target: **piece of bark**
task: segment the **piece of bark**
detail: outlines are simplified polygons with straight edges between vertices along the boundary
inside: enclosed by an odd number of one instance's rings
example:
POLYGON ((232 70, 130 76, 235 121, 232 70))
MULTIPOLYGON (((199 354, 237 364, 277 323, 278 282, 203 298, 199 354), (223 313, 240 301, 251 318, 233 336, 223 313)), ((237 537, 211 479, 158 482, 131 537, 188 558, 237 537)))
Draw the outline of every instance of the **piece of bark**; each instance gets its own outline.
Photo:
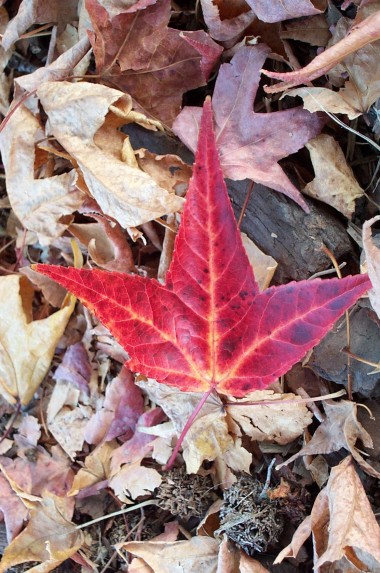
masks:
MULTIPOLYGON (((344 225, 338 217, 322 204, 310 201, 306 196, 305 200, 310 208, 310 213, 306 214, 299 206, 285 196, 258 184, 254 186, 240 229, 247 234, 265 254, 270 255, 279 263, 272 284, 280 284, 295 280, 303 280, 318 272, 331 268, 331 262, 327 255, 322 251, 323 244, 327 246, 338 260, 342 258, 352 259, 352 246, 344 225)), ((228 180, 228 186, 236 216, 239 217, 250 181, 236 182, 228 180)))

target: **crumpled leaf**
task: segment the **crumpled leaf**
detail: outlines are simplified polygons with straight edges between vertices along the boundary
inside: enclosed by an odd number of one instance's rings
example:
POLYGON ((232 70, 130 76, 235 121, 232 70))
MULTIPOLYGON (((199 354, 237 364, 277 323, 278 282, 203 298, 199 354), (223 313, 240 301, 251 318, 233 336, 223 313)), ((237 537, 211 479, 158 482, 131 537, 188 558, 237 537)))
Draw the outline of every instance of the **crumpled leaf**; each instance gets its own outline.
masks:
POLYGON ((131 13, 129 9, 112 18, 97 0, 87 0, 86 4, 94 29, 90 36, 98 71, 106 83, 108 75, 112 77, 112 84, 131 95, 142 111, 170 126, 181 108, 183 93, 201 86, 205 84, 223 49, 219 46, 202 30, 184 33, 167 27, 170 17, 170 0, 163 0, 147 6, 143 4, 140 9, 131 13))
POLYGON ((248 27, 255 18, 255 14, 252 10, 246 11, 240 13, 231 18, 221 17, 222 7, 220 3, 215 4, 214 0, 201 0, 201 2, 203 17, 208 28, 211 37, 220 42, 228 42, 228 45, 236 43, 236 41, 247 27, 248 27))
POLYGON ((303 191, 308 195, 324 202, 335 208, 345 216, 350 219, 356 207, 355 200, 363 196, 363 191, 356 180, 352 170, 347 163, 342 149, 333 137, 326 134, 321 134, 308 142, 306 146, 309 151, 315 174, 315 178, 304 187, 303 191))
POLYGON ((110 474, 111 464, 111 455, 117 446, 116 442, 104 442, 87 456, 84 461, 84 467, 80 468, 74 478, 71 489, 67 493, 68 496, 76 496, 81 490, 87 490, 96 484, 98 490, 107 485, 107 481, 110 474))
POLYGON ((380 319, 380 250, 373 239, 371 229, 373 224, 380 220, 380 216, 375 217, 366 221, 363 226, 363 247, 366 257, 368 274, 371 280, 372 286, 373 288, 368 291, 368 295, 372 306, 380 319))
MULTIPOLYGON (((292 184, 279 165, 277 161, 301 148, 311 137, 315 137, 322 127, 322 123, 317 116, 313 116, 299 107, 282 111, 269 113, 255 113, 252 108, 259 82, 259 71, 270 51, 267 46, 262 44, 255 46, 247 46, 240 48, 229 63, 221 66, 217 79, 213 96, 213 102, 216 139, 223 175, 237 181, 248 178, 274 189, 292 198, 307 211, 307 207, 298 189, 292 184)), ((185 107, 174 122, 173 130, 190 149, 194 151, 197 144, 199 126, 202 109, 195 107, 185 107)))
POLYGON ((49 119, 49 130, 77 162, 90 192, 100 206, 104 213, 114 218, 124 227, 134 227, 165 214, 180 210, 184 200, 158 186, 151 177, 139 169, 129 167, 122 159, 121 152, 125 137, 117 128, 136 119, 141 123, 145 122, 141 113, 137 119, 132 110, 131 98, 121 92, 102 85, 96 85, 84 82, 72 84, 68 82, 46 82, 37 91, 49 119), (115 113, 107 116, 111 107, 115 113))
POLYGON ((322 12, 316 8, 310 0, 272 0, 270 3, 265 0, 246 0, 248 5, 252 8, 258 18, 265 22, 280 22, 284 20, 317 14, 322 12))
POLYGON ((323 402, 326 416, 325 419, 317 429, 309 442, 296 454, 289 459, 279 467, 289 464, 300 456, 323 454, 334 452, 344 448, 348 450, 356 461, 365 472, 377 478, 380 478, 380 473, 375 470, 369 463, 364 460, 359 451, 355 446, 358 439, 367 447, 372 448, 373 446, 372 438, 357 419, 357 404, 353 402, 343 400, 338 402, 328 401, 323 402))
POLYGON ((111 469, 109 479, 109 485, 122 502, 126 503, 130 503, 130 498, 134 499, 140 496, 152 491, 159 486, 162 480, 161 474, 156 470, 152 468, 141 466, 141 461, 151 453, 155 436, 140 431, 140 427, 144 428, 148 428, 162 421, 165 416, 160 408, 154 408, 143 413, 139 418, 132 438, 113 451, 111 459, 111 469))
POLYGON ((207 571, 207 573, 217 573, 217 561, 219 546, 218 542, 212 538, 200 536, 190 538, 190 540, 169 542, 167 541, 148 541, 144 542, 132 541, 123 543, 115 544, 118 552, 122 555, 122 550, 127 551, 143 559, 146 564, 156 573, 174 573, 174 571, 182 571, 188 573, 199 573, 199 571, 207 571))
POLYGON ((280 552, 274 563, 281 563, 285 557, 295 557, 308 537, 312 534, 314 550, 314 573, 322 573, 324 564, 331 563, 337 566, 336 571, 342 570, 339 566, 352 565, 350 571, 357 570, 356 566, 361 571, 377 571, 380 566, 380 530, 361 482, 354 468, 353 459, 349 456, 332 469, 327 486, 318 494, 310 515, 301 524, 296 531, 290 544, 280 552))
POLYGON ((195 165, 172 261, 164 286, 152 279, 129 275, 37 264, 37 269, 73 291, 96 313, 132 357, 128 364, 132 370, 186 391, 217 392, 240 397, 255 389, 264 388, 284 373, 320 340, 337 319, 370 285, 367 275, 336 279, 305 281, 270 288, 260 293, 240 238, 219 164, 212 127, 212 109, 208 99, 205 104, 198 150, 195 165))
POLYGON ((363 47, 380 39, 380 11, 375 11, 374 13, 358 23, 355 22, 344 38, 318 55, 305 67, 295 71, 283 73, 274 72, 263 69, 262 72, 270 78, 281 80, 281 83, 271 86, 265 86, 264 88, 267 93, 276 93, 294 87, 303 83, 307 83, 325 74, 348 56, 363 47))
MULTIPOLYGON (((263 441, 273 441, 280 444, 285 444, 289 443, 301 435, 306 427, 312 422, 312 416, 305 403, 292 403, 292 400, 297 400, 298 397, 293 393, 279 394, 275 393, 271 390, 263 390, 261 391, 256 391, 246 395, 244 400, 236 401, 238 405, 229 404, 225 406, 228 415, 232 417, 233 421, 239 425, 245 434, 249 436, 252 440, 263 441), (244 401, 269 401, 273 403, 260 406, 262 405, 250 405, 244 406, 244 401), (291 403, 280 404, 284 400, 291 403)), ((239 436, 238 431, 235 431, 239 436)))
POLYGON ((40 123, 22 104, 11 116, 0 134, 0 147, 5 170, 7 190, 11 205, 15 213, 26 229, 36 232, 42 244, 49 244, 52 239, 62 234, 67 228, 70 221, 64 224, 61 220, 63 216, 70 215, 82 205, 85 195, 75 187, 76 175, 75 170, 59 175, 42 178, 35 178, 36 140, 41 139, 40 123))
POLYGON ((311 112, 315 112, 322 111, 334 114, 344 114, 348 116, 348 119, 354 119, 362 114, 364 110, 361 110, 354 106, 354 103, 344 97, 344 87, 336 93, 330 89, 321 87, 302 87, 300 88, 292 89, 286 92, 285 96, 300 96, 304 102, 304 108, 311 112))
POLYGON ((0 573, 5 573, 9 568, 18 564, 33 561, 40 561, 41 565, 30 568, 29 572, 40 573, 46 573, 53 570, 61 563, 76 553, 84 543, 84 534, 70 521, 73 511, 73 506, 69 498, 56 496, 47 492, 41 500, 27 503, 30 510, 30 518, 27 526, 5 549, 0 565, 0 573))
POLYGON ((45 319, 32 321, 32 307, 33 289, 26 278, 16 275, 10 275, 0 278, 0 382, 3 397, 13 404, 19 399, 22 405, 27 405, 40 385, 49 369, 56 346, 64 331, 75 305, 75 297, 70 297, 70 302, 60 310, 45 319))
POLYGON ((2 45, 5 49, 9 49, 20 37, 29 28, 37 24, 50 23, 57 25, 59 33, 69 22, 77 20, 77 4, 74 0, 70 0, 62 4, 56 0, 22 0, 19 6, 17 14, 9 23, 2 38, 2 45))
MULTIPOLYGON (((183 443, 183 449, 182 454, 186 464, 187 473, 197 473, 204 460, 213 461, 219 459, 224 461, 230 468, 237 472, 249 472, 249 467, 252 461, 252 456, 241 445, 241 441, 230 434, 226 419, 226 414, 223 409, 223 405, 218 396, 210 396, 190 428, 183 443)), ((181 434, 187 420, 199 402, 199 393, 193 392, 184 392, 153 380, 141 381, 136 384, 148 395, 149 399, 160 406, 172 422, 172 427, 166 427, 158 426, 149 430, 152 434, 166 438, 177 437, 181 434)))

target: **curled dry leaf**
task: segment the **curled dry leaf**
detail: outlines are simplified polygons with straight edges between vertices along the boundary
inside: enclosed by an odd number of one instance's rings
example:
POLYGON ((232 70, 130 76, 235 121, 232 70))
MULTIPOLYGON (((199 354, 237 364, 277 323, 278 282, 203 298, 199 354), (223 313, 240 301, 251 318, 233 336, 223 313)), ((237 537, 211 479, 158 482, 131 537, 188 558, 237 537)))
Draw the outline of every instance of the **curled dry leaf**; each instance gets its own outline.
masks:
POLYGON ((202 11, 204 19, 209 31, 211 37, 220 42, 228 43, 228 46, 234 45, 243 32, 251 23, 255 18, 255 13, 251 10, 247 11, 242 9, 240 13, 231 18, 226 18, 223 13, 222 6, 215 4, 213 0, 201 0, 202 11))
MULTIPOLYGON (((217 79, 213 97, 215 132, 221 165, 224 176, 236 180, 249 178, 256 182, 270 187, 290 197, 306 210, 306 205, 299 191, 290 181, 278 163, 280 159, 298 150, 311 138, 318 134, 322 126, 322 120, 299 107, 271 113, 254 113, 253 105, 260 78, 260 69, 271 49, 263 44, 255 46, 246 46, 239 49, 230 62, 221 66, 217 79)), ((202 110, 196 107, 185 107, 174 122, 173 130, 190 149, 194 151, 197 145, 199 127, 202 110)))
POLYGON ((376 244, 372 237, 372 225, 376 222, 380 220, 380 216, 377 216, 365 222, 363 226, 363 246, 366 257, 368 273, 373 287, 368 293, 371 304, 380 319, 380 250, 376 244))
POLYGON ((74 478, 71 489, 67 493, 68 496, 76 496, 81 490, 89 490, 93 486, 97 486, 95 490, 98 490, 105 486, 110 475, 111 461, 111 455, 117 446, 116 441, 112 442, 102 443, 100 446, 96 448, 85 458, 83 467, 79 469, 74 478))
MULTIPOLYGON (((249 467, 253 457, 241 446, 241 442, 230 435, 222 402, 219 397, 214 395, 209 397, 188 432, 184 441, 182 454, 186 464, 187 473, 197 473, 204 460, 213 461, 219 458, 225 462, 232 469, 238 472, 249 471, 249 467)), ((171 437, 179 436, 184 428, 186 421, 199 403, 200 397, 198 392, 184 392, 151 379, 146 381, 141 380, 137 384, 148 395, 149 399, 161 407, 173 424, 173 428, 168 432, 171 437)), ((163 428, 159 426, 151 430, 155 435, 168 437, 167 433, 162 433, 163 428)))
POLYGON ((375 470, 369 463, 364 460, 359 451, 355 446, 358 439, 367 447, 373 448, 372 438, 357 419, 357 404, 343 400, 339 402, 325 401, 324 406, 326 416, 325 419, 315 432, 311 440, 296 454, 279 467, 289 464, 300 456, 310 455, 325 454, 341 450, 339 449, 344 448, 350 452, 355 460, 365 472, 377 478, 380 478, 380 473, 375 470))
POLYGON ((64 331, 75 305, 75 297, 70 297, 68 304, 47 318, 36 321, 32 321, 32 309, 33 289, 25 277, 14 275, 0 278, 0 383, 3 395, 9 402, 14 403, 19 399, 22 405, 27 405, 33 396, 48 371, 57 344, 64 331))
POLYGON ((75 187, 76 175, 74 170, 64 174, 42 178, 35 178, 36 142, 42 138, 40 123, 22 104, 11 116, 0 134, 0 147, 5 170, 7 190, 11 205, 18 218, 26 229, 36 232, 42 244, 48 244, 54 238, 62 234, 67 228, 68 224, 60 222, 63 216, 70 215, 82 205, 85 195, 75 187))
POLYGON ((56 22, 58 15, 58 4, 57 0, 22 0, 16 15, 9 23, 2 38, 2 45, 5 50, 9 49, 20 37, 26 30, 37 23, 56 22))
POLYGON ((308 142, 306 146, 309 151, 315 174, 315 178, 311 182, 307 184, 303 190, 308 195, 324 202, 335 208, 345 216, 350 219, 355 209, 355 200, 363 196, 363 191, 356 180, 352 170, 348 164, 341 148, 334 138, 326 134, 321 134, 308 142))
POLYGON ((73 505, 70 498, 57 496, 46 491, 43 498, 37 501, 28 501, 27 504, 30 510, 30 518, 27 526, 5 549, 0 565, 0 573, 5 573, 9 568, 22 563, 33 561, 40 561, 41 565, 30 568, 29 572, 46 573, 53 570, 61 563, 76 553, 84 543, 84 534, 70 521, 73 511, 73 505))
MULTIPOLYGON (((122 159, 122 148, 125 137, 117 128, 126 123, 134 120, 131 98, 126 94, 102 85, 95 85, 84 82, 73 84, 66 82, 48 82, 39 87, 38 94, 49 118, 49 129, 59 142, 78 163, 89 191, 105 213, 115 219, 124 227, 133 227, 168 213, 180 210, 183 204, 183 199, 157 185, 149 175, 139 169, 128 166, 122 159), (111 106, 115 113, 109 113, 111 106)), ((140 114, 140 124, 144 120, 140 114)))
MULTIPOLYGON (((244 400, 236 401, 236 406, 230 403, 226 406, 227 413, 235 423, 239 425, 243 432, 253 440, 264 441, 274 441, 280 444, 285 444, 289 443, 301 435, 306 427, 312 422, 312 415, 307 408, 306 404, 302 403, 296 403, 298 397, 293 394, 277 394, 270 390, 254 391, 247 395, 244 400), (244 401, 269 401, 274 403, 263 405, 250 405, 244 406, 244 401), (280 403, 285 400, 290 403, 282 404, 280 403), (295 403, 291 403, 293 399, 295 403)), ((234 430, 236 434, 240 434, 239 430, 234 430)))
POLYGON ((314 3, 309 0, 273 0, 269 3, 265 0, 247 0, 247 4, 251 7, 259 19, 265 22, 279 22, 290 19, 297 18, 304 16, 308 16, 321 13, 321 11, 314 6, 315 2, 314 3))
POLYGON ((380 567, 380 530, 361 482, 354 468, 353 460, 349 455, 337 466, 332 468, 330 477, 326 487, 318 494, 310 515, 300 525, 294 535, 292 541, 277 557, 274 564, 281 563, 285 557, 295 557, 309 536, 313 536, 314 556, 314 573, 322 573, 324 564, 331 563, 343 567, 350 565, 349 571, 378 571, 380 567))
POLYGON ((264 290, 269 287, 269 286, 277 267, 277 262, 270 256, 262 252, 245 233, 241 233, 241 238, 247 254, 249 261, 251 264, 254 271, 256 280, 260 291, 264 290))
POLYGON ((348 56, 368 44, 380 39, 380 11, 377 11, 372 14, 357 24, 355 23, 344 38, 315 57, 308 65, 301 69, 291 72, 284 73, 272 72, 264 69, 261 71, 271 78, 281 80, 281 83, 273 86, 265 86, 264 88, 267 93, 276 93, 303 83, 307 83, 325 74, 348 56))

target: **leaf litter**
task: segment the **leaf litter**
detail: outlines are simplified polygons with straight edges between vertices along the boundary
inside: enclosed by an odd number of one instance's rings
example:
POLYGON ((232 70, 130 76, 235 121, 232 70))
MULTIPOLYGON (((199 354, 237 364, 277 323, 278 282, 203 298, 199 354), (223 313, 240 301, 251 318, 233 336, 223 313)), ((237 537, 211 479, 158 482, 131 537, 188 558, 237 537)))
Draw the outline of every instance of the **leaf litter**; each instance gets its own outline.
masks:
MULTIPOLYGON (((379 568, 376 482, 380 469, 374 436, 356 412, 364 396, 355 393, 354 401, 331 399, 318 408, 311 400, 347 385, 347 379, 315 377, 310 399, 304 357, 360 295, 371 317, 378 311, 376 218, 377 59, 378 0, 337 7, 320 2, 253 2, 140 0, 122 5, 112 0, 87 0, 81 7, 73 0, 63 12, 56 2, 23 2, 4 10, 1 95, 4 119, 0 140, 8 198, 1 213, 2 348, 0 359, 1 407, 0 506, 7 543, 2 548, 1 571, 58 571, 67 565, 72 571, 234 571, 263 573, 290 555, 293 571, 375 571, 379 568), (251 217, 262 185, 277 192, 276 204, 287 201, 303 225, 309 208, 302 193, 312 195, 321 214, 328 203, 336 219, 359 231, 344 279, 325 278, 278 285, 275 260, 252 241, 251 217), (279 99, 264 96, 266 77, 259 74, 264 64, 270 77, 310 82, 279 99), (244 203, 229 184, 233 207, 245 232, 237 229, 223 179, 252 180, 244 203), (354 135, 337 126, 324 112, 339 114, 344 124, 355 118, 354 135), (358 274, 358 253, 364 247, 369 277, 358 274), (354 144, 362 134, 375 144, 367 149, 354 144), (197 155, 195 165, 173 132, 197 155), (13 74, 15 87, 12 108, 7 109, 13 74), (83 270, 75 263, 79 249, 86 259, 83 270), (52 281, 48 275, 73 292, 81 303, 52 281), (305 110, 295 106, 294 95, 302 96, 305 110), (301 546, 311 534, 314 551, 301 546), (289 390, 292 371, 297 372, 297 384, 289 390), (288 77, 286 61, 297 71, 288 77)), ((266 232, 276 242, 269 217, 261 214, 266 232)))

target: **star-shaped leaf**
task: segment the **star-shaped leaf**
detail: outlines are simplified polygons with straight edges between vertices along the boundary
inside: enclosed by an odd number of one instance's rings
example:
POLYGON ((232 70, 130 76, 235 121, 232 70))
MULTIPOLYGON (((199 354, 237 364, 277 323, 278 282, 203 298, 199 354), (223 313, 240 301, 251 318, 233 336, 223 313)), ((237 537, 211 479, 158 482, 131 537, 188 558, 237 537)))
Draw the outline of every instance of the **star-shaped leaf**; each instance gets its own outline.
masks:
MULTIPOLYGON (((240 48, 230 62, 221 66, 216 83, 213 100, 216 140, 224 176, 236 180, 249 178, 289 196, 306 210, 308 210, 300 192, 287 177, 278 163, 279 160, 297 151, 311 138, 318 134, 323 124, 316 114, 311 114, 300 107, 269 113, 257 113, 252 110, 260 78, 260 71, 270 50, 265 44, 240 48)), ((197 145, 201 108, 195 107, 185 107, 174 122, 173 130, 190 149, 195 150, 197 145)))
POLYGON ((36 269, 54 279, 74 293, 110 330, 131 356, 128 364, 131 369, 186 391, 211 392, 241 396, 253 390, 264 388, 286 371, 320 340, 337 319, 371 285, 366 275, 338 279, 305 281, 270 288, 260 293, 240 238, 221 171, 212 124, 212 110, 210 101, 205 101, 196 160, 166 285, 161 285, 157 280, 113 272, 36 265, 36 269))

